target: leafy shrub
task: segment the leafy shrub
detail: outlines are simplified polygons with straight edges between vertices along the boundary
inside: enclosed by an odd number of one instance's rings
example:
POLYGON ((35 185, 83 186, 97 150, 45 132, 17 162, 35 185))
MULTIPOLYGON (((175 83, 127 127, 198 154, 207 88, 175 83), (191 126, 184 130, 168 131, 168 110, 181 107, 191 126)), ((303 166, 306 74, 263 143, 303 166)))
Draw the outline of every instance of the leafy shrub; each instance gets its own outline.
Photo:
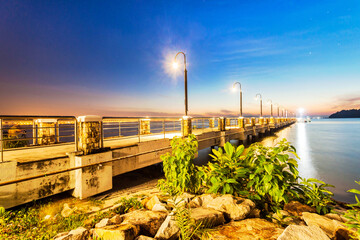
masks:
POLYGON ((171 140, 172 152, 161 156, 161 158, 163 161, 163 167, 165 175, 165 180, 160 180, 159 185, 160 189, 167 192, 171 195, 175 195, 181 193, 185 191, 193 192, 195 189, 196 174, 195 167, 193 161, 197 152, 198 143, 194 135, 189 135, 189 138, 183 138, 175 137, 171 140))
POLYGON ((213 158, 213 162, 209 162, 206 166, 198 167, 198 179, 202 179, 204 183, 203 184, 209 189, 205 190, 209 193, 216 193, 229 194, 242 193, 244 187, 246 183, 245 178, 249 170, 241 166, 241 162, 238 160, 243 152, 244 150, 244 146, 240 146, 235 149, 230 143, 226 143, 224 148, 225 152, 221 149, 217 150, 213 149, 213 154, 215 155, 209 154, 213 158))
MULTIPOLYGON (((354 235, 353 236, 354 239, 360 239, 360 201, 357 195, 355 195, 356 204, 349 204, 348 206, 352 208, 344 214, 344 217, 348 220, 345 224, 348 228, 355 231, 354 235)), ((360 194, 360 190, 354 189, 347 191, 355 194, 360 194)), ((354 181, 359 185, 360 185, 360 181, 354 181)))
POLYGON ((267 204, 275 211, 284 203, 286 203, 290 200, 298 197, 298 193, 296 187, 295 188, 298 178, 297 162, 296 159, 290 157, 290 154, 297 157, 295 148, 290 145, 287 141, 283 140, 274 147, 265 147, 257 143, 251 145, 243 161, 243 166, 249 169, 249 173, 248 177, 249 181, 246 186, 246 190, 250 192, 251 198, 264 206, 267 211, 267 204))
POLYGON ((284 204, 292 200, 298 200, 306 203, 316 208, 318 213, 325 213, 329 212, 329 204, 333 195, 327 188, 332 186, 316 179, 305 179, 300 183, 301 178, 299 176, 296 149, 292 146, 285 139, 280 142, 274 147, 265 147, 258 143, 252 144, 244 154, 244 145, 236 148, 228 142, 225 144, 224 149, 213 150, 211 156, 213 161, 204 166, 194 168, 193 159, 197 149, 197 143, 195 138, 192 134, 188 139, 175 138, 171 143, 172 147, 172 154, 167 154, 162 157, 164 164, 165 180, 159 183, 161 190, 166 191, 173 195, 187 191, 198 193, 204 192, 239 195, 243 195, 255 201, 257 204, 268 212, 269 210, 276 211, 280 210, 284 204))
POLYGON ((300 185, 302 189, 304 202, 309 205, 316 208, 316 212, 324 214, 330 212, 330 206, 329 204, 333 202, 331 198, 333 195, 333 193, 325 188, 328 187, 334 187, 333 185, 327 184, 325 182, 312 178, 308 178, 310 179, 302 179, 301 185, 300 185))

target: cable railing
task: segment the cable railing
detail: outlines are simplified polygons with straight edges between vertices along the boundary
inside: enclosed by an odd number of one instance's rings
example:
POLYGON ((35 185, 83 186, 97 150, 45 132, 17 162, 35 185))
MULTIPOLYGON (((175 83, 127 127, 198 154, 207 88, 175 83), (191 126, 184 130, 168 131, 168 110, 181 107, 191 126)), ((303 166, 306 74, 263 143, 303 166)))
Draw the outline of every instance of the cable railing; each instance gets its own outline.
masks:
MULTIPOLYGON (((4 153, 12 151, 50 147, 64 147, 64 157, 67 151, 73 151, 78 152, 78 138, 79 124, 76 116, 0 116, 0 161, 9 160, 4 158, 4 153)), ((175 136, 181 136, 182 132, 182 118, 176 117, 168 117, 164 118, 158 117, 147 118, 131 117, 102 117, 100 121, 101 132, 100 137, 101 147, 114 147, 117 142, 122 141, 122 143, 133 143, 158 139, 172 138, 175 136)), ((195 117, 191 119, 191 126, 193 134, 199 134, 210 131, 218 131, 219 122, 219 118, 211 117, 195 117)), ((258 118, 248 118, 243 118, 244 127, 245 127, 271 124, 269 118, 264 118, 261 123, 258 118)), ((240 118, 225 118, 226 129, 234 129, 239 128, 240 118)), ((275 118, 274 123, 281 122, 275 118)))

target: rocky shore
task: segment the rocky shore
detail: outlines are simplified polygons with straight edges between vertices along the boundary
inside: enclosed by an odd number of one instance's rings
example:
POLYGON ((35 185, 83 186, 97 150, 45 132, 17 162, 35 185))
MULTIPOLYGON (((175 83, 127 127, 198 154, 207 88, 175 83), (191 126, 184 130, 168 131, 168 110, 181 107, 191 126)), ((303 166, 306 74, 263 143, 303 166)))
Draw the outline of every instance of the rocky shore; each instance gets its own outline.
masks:
MULTIPOLYGON (((58 240, 119 239, 130 240, 134 239, 143 240, 147 239, 170 240, 179 239, 180 235, 184 229, 176 215, 177 211, 184 209, 188 212, 191 219, 198 228, 198 233, 193 235, 191 239, 259 239, 288 240, 339 239, 350 239, 350 232, 344 226, 345 219, 341 214, 346 210, 339 206, 335 206, 336 213, 331 213, 324 215, 316 214, 315 209, 295 201, 289 203, 278 213, 266 218, 260 216, 261 211, 251 200, 230 195, 196 195, 185 193, 175 198, 162 193, 155 188, 150 190, 140 192, 127 196, 141 200, 142 209, 132 209, 126 214, 116 214, 116 209, 122 208, 122 203, 107 205, 105 209, 99 209, 98 211, 113 213, 97 222, 94 228, 80 227, 69 232, 60 233, 54 238, 58 240)), ((66 205, 61 214, 71 214, 71 208, 66 205)), ((94 213, 89 215, 90 222, 94 213)), ((189 229, 194 231, 197 229, 189 229)))

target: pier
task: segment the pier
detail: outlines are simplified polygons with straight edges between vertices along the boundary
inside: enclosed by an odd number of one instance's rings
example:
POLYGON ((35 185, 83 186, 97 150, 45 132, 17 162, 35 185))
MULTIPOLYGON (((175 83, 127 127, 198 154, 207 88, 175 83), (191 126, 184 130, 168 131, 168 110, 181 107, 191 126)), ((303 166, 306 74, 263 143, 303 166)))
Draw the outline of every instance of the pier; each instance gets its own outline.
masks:
POLYGON ((237 140, 243 143, 252 143, 259 137, 271 133, 294 123, 297 119, 282 117, 251 117, 229 118, 221 117, 143 118, 126 118, 91 116, 0 116, 0 205, 9 208, 66 191, 71 191, 72 195, 81 199, 89 197, 112 189, 112 177, 161 162, 160 155, 171 151, 170 141, 174 136, 186 137, 190 134, 195 134, 199 142, 198 150, 216 146, 222 146, 228 141, 237 140))

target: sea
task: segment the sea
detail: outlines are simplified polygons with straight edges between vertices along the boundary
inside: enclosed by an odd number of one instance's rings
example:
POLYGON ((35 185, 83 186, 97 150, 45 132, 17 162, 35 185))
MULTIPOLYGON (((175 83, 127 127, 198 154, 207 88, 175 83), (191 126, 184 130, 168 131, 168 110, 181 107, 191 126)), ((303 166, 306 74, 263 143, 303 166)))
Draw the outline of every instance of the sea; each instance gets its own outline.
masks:
POLYGON ((285 138, 295 147, 299 156, 298 163, 298 167, 300 176, 306 178, 316 178, 336 187, 328 189, 334 193, 334 199, 349 203, 355 203, 354 194, 346 192, 350 189, 355 188, 360 190, 360 185, 356 184, 355 181, 360 181, 360 118, 345 119, 312 119, 311 122, 299 122, 277 132, 272 136, 264 138, 261 143, 267 146, 274 146, 276 143, 285 138))

